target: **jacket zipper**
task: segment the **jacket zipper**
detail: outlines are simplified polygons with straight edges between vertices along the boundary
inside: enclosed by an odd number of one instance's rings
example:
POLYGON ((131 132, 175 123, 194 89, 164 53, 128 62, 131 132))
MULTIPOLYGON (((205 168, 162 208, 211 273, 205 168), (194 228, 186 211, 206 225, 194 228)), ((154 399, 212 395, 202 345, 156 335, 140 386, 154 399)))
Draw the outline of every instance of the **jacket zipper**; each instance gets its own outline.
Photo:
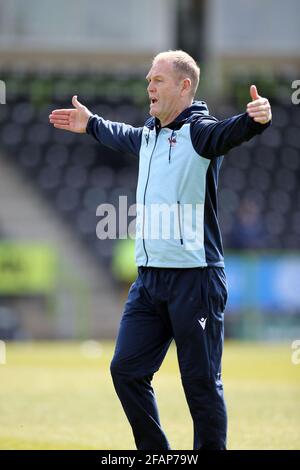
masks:
POLYGON ((175 132, 173 129, 171 135, 170 139, 169 152, 169 157, 168 159, 170 165, 171 162, 171 158, 172 144, 173 134, 174 136, 175 132))
POLYGON ((181 201, 177 201, 178 215, 179 230, 180 238, 180 242, 182 246, 183 244, 183 239, 182 232, 181 219, 180 202, 181 201))
POLYGON ((155 150, 158 138, 159 132, 159 130, 156 134, 156 136, 154 145, 153 149, 151 153, 148 169, 148 171, 146 183, 144 191, 143 206, 143 224, 142 233, 143 247, 145 252, 146 258, 146 267, 148 263, 148 255, 145 246, 144 232, 145 220, 145 201, 147 188, 150 174, 150 170, 152 158, 155 150))

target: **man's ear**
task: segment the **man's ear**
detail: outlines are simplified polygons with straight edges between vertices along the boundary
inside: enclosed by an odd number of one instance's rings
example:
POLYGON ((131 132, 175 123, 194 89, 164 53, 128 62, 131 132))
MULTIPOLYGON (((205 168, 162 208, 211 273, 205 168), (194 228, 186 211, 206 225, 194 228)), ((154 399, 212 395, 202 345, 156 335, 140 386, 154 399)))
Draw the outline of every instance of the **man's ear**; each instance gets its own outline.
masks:
POLYGON ((186 78, 182 80, 182 96, 185 96, 190 93, 191 89, 191 82, 190 78, 186 78))

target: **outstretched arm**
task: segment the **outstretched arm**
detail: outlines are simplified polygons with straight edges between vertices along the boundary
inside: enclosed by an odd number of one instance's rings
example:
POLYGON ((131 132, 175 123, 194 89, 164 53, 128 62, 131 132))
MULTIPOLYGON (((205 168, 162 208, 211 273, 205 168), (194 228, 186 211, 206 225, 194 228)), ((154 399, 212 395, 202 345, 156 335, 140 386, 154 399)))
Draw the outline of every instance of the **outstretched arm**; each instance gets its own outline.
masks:
POLYGON ((231 149, 250 139, 256 135, 262 133, 270 124, 272 117, 270 104, 268 100, 259 96, 255 85, 250 86, 250 93, 252 100, 247 106, 247 111, 243 114, 219 121, 210 116, 203 117, 193 123, 191 129, 191 135, 193 144, 196 151, 202 156, 206 158, 211 158, 225 154, 231 149))
POLYGON ((135 128, 126 124, 108 121, 94 114, 77 100, 76 94, 72 99, 73 109, 58 109, 53 111, 49 116, 50 123, 56 128, 79 133, 87 133, 91 135, 98 141, 104 145, 118 151, 138 155, 140 149, 142 134, 142 128, 135 128))

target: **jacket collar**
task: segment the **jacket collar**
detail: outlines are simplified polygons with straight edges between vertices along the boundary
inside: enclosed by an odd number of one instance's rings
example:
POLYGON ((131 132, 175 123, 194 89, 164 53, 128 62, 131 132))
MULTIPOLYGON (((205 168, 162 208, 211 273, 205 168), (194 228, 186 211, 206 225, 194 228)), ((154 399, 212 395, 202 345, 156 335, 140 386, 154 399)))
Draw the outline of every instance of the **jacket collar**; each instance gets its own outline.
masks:
MULTIPOLYGON (((181 128, 184 123, 185 123, 193 117, 197 116, 201 116, 208 115, 209 113, 207 105, 204 101, 193 101, 192 105, 184 110, 170 123, 163 127, 173 130, 177 130, 181 128)), ((146 126, 153 129, 155 127, 156 131, 159 131, 161 128, 160 119, 151 117, 146 123, 146 126)))

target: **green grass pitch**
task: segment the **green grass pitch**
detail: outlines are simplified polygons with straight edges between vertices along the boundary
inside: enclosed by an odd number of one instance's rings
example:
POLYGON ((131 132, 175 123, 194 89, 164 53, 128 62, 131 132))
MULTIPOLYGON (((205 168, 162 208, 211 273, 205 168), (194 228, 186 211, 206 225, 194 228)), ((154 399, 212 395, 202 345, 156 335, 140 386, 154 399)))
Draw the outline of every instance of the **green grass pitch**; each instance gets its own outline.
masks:
MULTIPOLYGON (((7 343, 7 364, 0 366, 0 449, 135 449, 130 429, 113 388, 109 370, 109 365, 113 352, 114 342, 100 342, 101 349, 94 354, 83 354, 81 343, 7 343)), ((229 418, 228 449, 300 449, 300 365, 293 365, 291 359, 292 352, 291 344, 251 343, 227 342, 224 349, 223 378, 229 418)), ((161 421, 173 449, 192 449, 192 423, 182 389, 176 358, 176 350, 172 345, 160 371, 155 376, 153 382, 159 406, 161 421)))

